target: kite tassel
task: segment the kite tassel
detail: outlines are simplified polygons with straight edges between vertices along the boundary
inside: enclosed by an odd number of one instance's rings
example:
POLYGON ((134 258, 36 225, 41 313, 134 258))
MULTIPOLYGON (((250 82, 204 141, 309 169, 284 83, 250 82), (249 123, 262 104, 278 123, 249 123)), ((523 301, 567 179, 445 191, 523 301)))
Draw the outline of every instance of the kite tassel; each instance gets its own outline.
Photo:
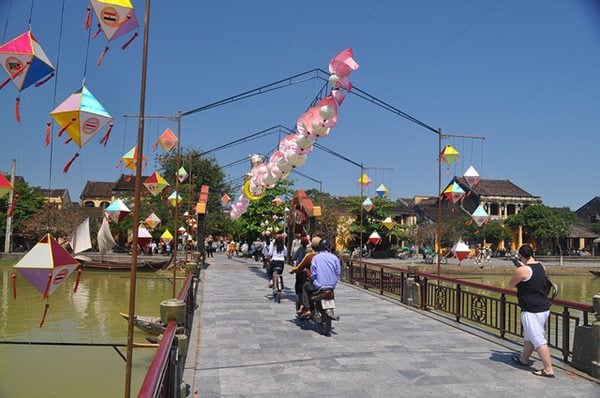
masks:
POLYGON ((63 168, 63 173, 67 173, 72 164, 77 157, 79 157, 79 153, 76 153, 71 159, 63 168))
POLYGON ((56 75, 54 74, 56 73, 52 72, 44 79, 35 83, 35 87, 39 87, 41 86, 51 79, 56 75))
POLYGON ((86 30, 90 28, 91 24, 91 8, 89 7, 87 7, 86 18, 84 24, 84 29, 86 30))
POLYGON ((15 210, 17 199, 19 198, 19 194, 14 194, 10 209, 9 210, 7 214, 7 217, 12 217, 13 214, 15 210))
POLYGON ((15 113, 16 121, 19 122, 21 121, 20 110, 20 98, 18 97, 16 98, 15 109, 15 113))
POLYGON ((152 148, 151 148, 153 152, 155 151, 158 145, 159 141, 156 141, 152 146, 152 148))
POLYGON ((76 284, 75 284, 73 292, 76 293, 80 282, 81 276, 82 271, 80 267, 78 270, 77 280, 76 278, 76 284))
POLYGON ((45 146, 47 146, 50 144, 51 134, 51 123, 49 120, 46 124, 46 131, 45 142, 45 146))
POLYGON ((69 137, 64 143, 64 144, 68 144, 69 143, 73 140, 72 137, 69 137))
POLYGON ((51 283, 52 279, 52 273, 49 273, 48 275, 48 279, 45 290, 44 291, 43 296, 43 300, 46 300, 49 295, 48 293, 49 293, 51 283))
POLYGON ((45 321, 47 314, 49 306, 48 302, 47 304, 46 302, 42 319, 41 320, 39 327, 42 328, 45 322, 45 321))
POLYGON ((11 81, 11 77, 8 77, 7 79, 0 84, 0 89, 1 89, 5 86, 6 86, 7 83, 11 81))
POLYGON ((16 275, 14 272, 12 275, 12 283, 13 299, 16 300, 16 275))
POLYGON ((136 32, 130 39, 121 46, 121 47, 124 51, 133 41, 133 40, 137 38, 138 34, 138 32, 136 32))
POLYGON ((96 38, 100 33, 102 29, 101 30, 101 25, 102 24, 98 23, 98 30, 93 34, 91 38, 92 40, 96 38))
POLYGON ((58 131, 58 137, 62 137, 61 136, 76 120, 76 118, 72 118, 72 120, 70 121, 58 131))
POLYGON ((113 127, 113 123, 110 123, 107 131, 100 141, 100 144, 103 144, 105 148, 106 147, 109 137, 113 127))
POLYGON ((109 50, 109 46, 106 46, 105 48, 99 57, 97 62, 97 66, 100 66, 104 57, 108 51, 109 50))

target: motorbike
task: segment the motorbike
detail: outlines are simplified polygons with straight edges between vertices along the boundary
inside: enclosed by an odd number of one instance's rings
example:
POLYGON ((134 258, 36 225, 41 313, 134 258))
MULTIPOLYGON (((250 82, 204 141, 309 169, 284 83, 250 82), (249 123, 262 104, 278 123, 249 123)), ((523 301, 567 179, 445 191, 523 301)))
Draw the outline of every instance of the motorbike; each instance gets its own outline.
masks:
MULTIPOLYGON (((335 307, 335 301, 334 288, 330 287, 323 287, 311 293, 310 297, 311 305, 311 314, 310 319, 319 327, 319 333, 326 336, 330 335, 332 328, 331 324, 332 320, 339 321, 339 316, 336 316, 334 311, 335 307)), ((301 320, 306 318, 299 317, 301 320)))

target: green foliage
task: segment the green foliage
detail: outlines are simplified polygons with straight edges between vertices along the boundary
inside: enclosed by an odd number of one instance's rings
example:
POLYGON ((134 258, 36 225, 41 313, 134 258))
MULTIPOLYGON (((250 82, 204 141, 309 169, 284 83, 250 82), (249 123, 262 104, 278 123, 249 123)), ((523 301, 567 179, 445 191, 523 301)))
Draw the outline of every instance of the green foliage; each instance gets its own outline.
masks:
MULTIPOLYGON (((27 182, 20 180, 16 180, 14 185, 15 193, 19 195, 16 204, 13 215, 13 222, 12 226, 13 232, 13 247, 17 247, 21 246, 29 247, 31 243, 36 241, 42 235, 36 236, 28 236, 26 231, 23 228, 23 223, 41 209, 44 203, 44 197, 38 193, 36 187, 30 187, 27 182)), ((6 220, 7 213, 11 204, 7 201, 8 195, 0 200, 0 220, 6 220)), ((0 233, 3 242, 6 234, 6 222, 0 223, 0 233)), ((42 225, 46 226, 47 222, 42 225)))
POLYGON ((365 199, 364 197, 353 196, 346 198, 348 211, 352 214, 356 221, 350 227, 350 232, 353 236, 353 240, 354 246, 360 246, 361 220, 362 215, 362 230, 363 228, 362 240, 363 244, 367 241, 370 235, 375 231, 382 237, 381 244, 377 246, 377 250, 389 250, 392 245, 407 237, 405 226, 396 224, 390 231, 381 223, 390 215, 391 210, 395 204, 386 198, 378 198, 380 197, 370 198, 374 206, 369 213, 361 206, 365 199))
POLYGON ((490 221, 482 226, 479 233, 479 238, 495 245, 498 245, 500 241, 511 238, 511 234, 505 230, 503 226, 500 222, 496 221, 490 221))
POLYGON ((600 223, 594 223, 590 225, 590 227, 591 231, 597 234, 600 234, 600 223))

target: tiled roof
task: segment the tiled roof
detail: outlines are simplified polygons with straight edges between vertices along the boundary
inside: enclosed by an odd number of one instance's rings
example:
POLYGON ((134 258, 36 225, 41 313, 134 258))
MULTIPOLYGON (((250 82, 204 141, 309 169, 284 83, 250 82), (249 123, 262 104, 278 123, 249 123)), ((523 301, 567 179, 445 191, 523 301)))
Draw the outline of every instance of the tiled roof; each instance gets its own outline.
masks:
POLYGON ((593 222, 600 221, 600 196, 596 196, 576 211, 575 210, 576 215, 587 222, 593 222))
POLYGON ((481 196, 495 196, 518 197, 535 197, 509 180, 499 180, 481 179, 477 185, 472 189, 481 196))
POLYGON ((49 189, 37 188, 37 192, 41 195, 48 198, 54 198, 58 197, 61 198, 66 194, 67 190, 65 189, 49 189))
POLYGON ((80 197, 81 199, 86 198, 111 198, 112 196, 113 187, 115 186, 115 182, 92 181, 88 181, 85 186, 80 197))
POLYGON ((594 233, 588 229, 582 226, 576 224, 572 224, 570 228, 569 236, 567 237, 572 238, 600 238, 600 235, 594 233))
MULTIPOLYGON (((122 174, 115 184, 114 182, 114 188, 112 188, 116 191, 135 191, 135 176, 122 174)), ((141 176, 142 182, 148 178, 148 176, 141 176)))

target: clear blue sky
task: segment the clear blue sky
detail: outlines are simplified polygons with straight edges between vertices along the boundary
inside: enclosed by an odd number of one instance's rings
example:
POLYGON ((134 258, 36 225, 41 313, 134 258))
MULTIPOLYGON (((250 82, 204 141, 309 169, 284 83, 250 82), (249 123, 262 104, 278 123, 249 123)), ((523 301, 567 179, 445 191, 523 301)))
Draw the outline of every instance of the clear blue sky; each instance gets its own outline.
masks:
MULTIPOLYGON (((443 184, 473 164, 486 179, 509 179, 550 206, 567 206, 575 210, 600 193, 600 6, 598 1, 576 0, 364 1, 153 1, 151 7, 146 113, 166 115, 189 110, 318 67, 326 70, 329 60, 337 53, 351 46, 360 69, 351 75, 352 84, 431 126, 452 134, 485 136, 487 140, 445 139, 462 153, 459 163, 443 176, 443 184)), ((0 91, 0 119, 4 137, 0 150, 0 170, 10 171, 11 159, 17 159, 17 173, 36 186, 69 189, 72 200, 77 200, 86 181, 114 181, 124 171, 116 167, 121 156, 136 144, 137 122, 122 115, 139 113, 142 34, 124 51, 119 47, 129 36, 114 41, 100 68, 95 63, 106 42, 103 34, 89 44, 88 68, 84 68, 88 34, 83 29, 86 1, 66 0, 60 40, 62 0, 33 2, 32 31, 60 72, 56 80, 21 92, 21 124, 14 120, 15 87, 9 84, 0 91), (113 116, 116 124, 106 149, 98 144, 101 133, 84 147, 67 175, 61 169, 78 148, 73 144, 63 145, 64 139, 54 140, 51 150, 44 146, 45 126, 50 111, 80 86, 86 69, 86 86, 113 116)), ((380 183, 387 185, 393 198, 437 194, 437 135, 354 95, 348 95, 340 109, 338 125, 320 143, 352 160, 377 169, 366 170, 374 182, 367 192, 371 195, 380 183)), ((310 81, 183 118, 181 134, 183 146, 206 150, 279 124, 293 127, 323 83, 310 81)), ((335 195, 358 195, 359 168, 316 149, 299 171, 323 182, 323 190, 335 195)), ((0 25, 3 43, 26 31, 32 2, 23 0, 0 0, 0 25)), ((222 165, 256 152, 269 152, 281 138, 274 135, 214 153, 222 165)), ((165 120, 150 120, 146 123, 144 151, 149 160, 145 175, 155 170, 151 145, 167 126, 176 131, 176 124, 165 120)), ((319 188, 314 182, 292 173, 297 189, 319 188)), ((249 170, 249 163, 226 169, 234 179, 249 170)), ((138 17, 143 23, 144 1, 133 0, 138 17)))

